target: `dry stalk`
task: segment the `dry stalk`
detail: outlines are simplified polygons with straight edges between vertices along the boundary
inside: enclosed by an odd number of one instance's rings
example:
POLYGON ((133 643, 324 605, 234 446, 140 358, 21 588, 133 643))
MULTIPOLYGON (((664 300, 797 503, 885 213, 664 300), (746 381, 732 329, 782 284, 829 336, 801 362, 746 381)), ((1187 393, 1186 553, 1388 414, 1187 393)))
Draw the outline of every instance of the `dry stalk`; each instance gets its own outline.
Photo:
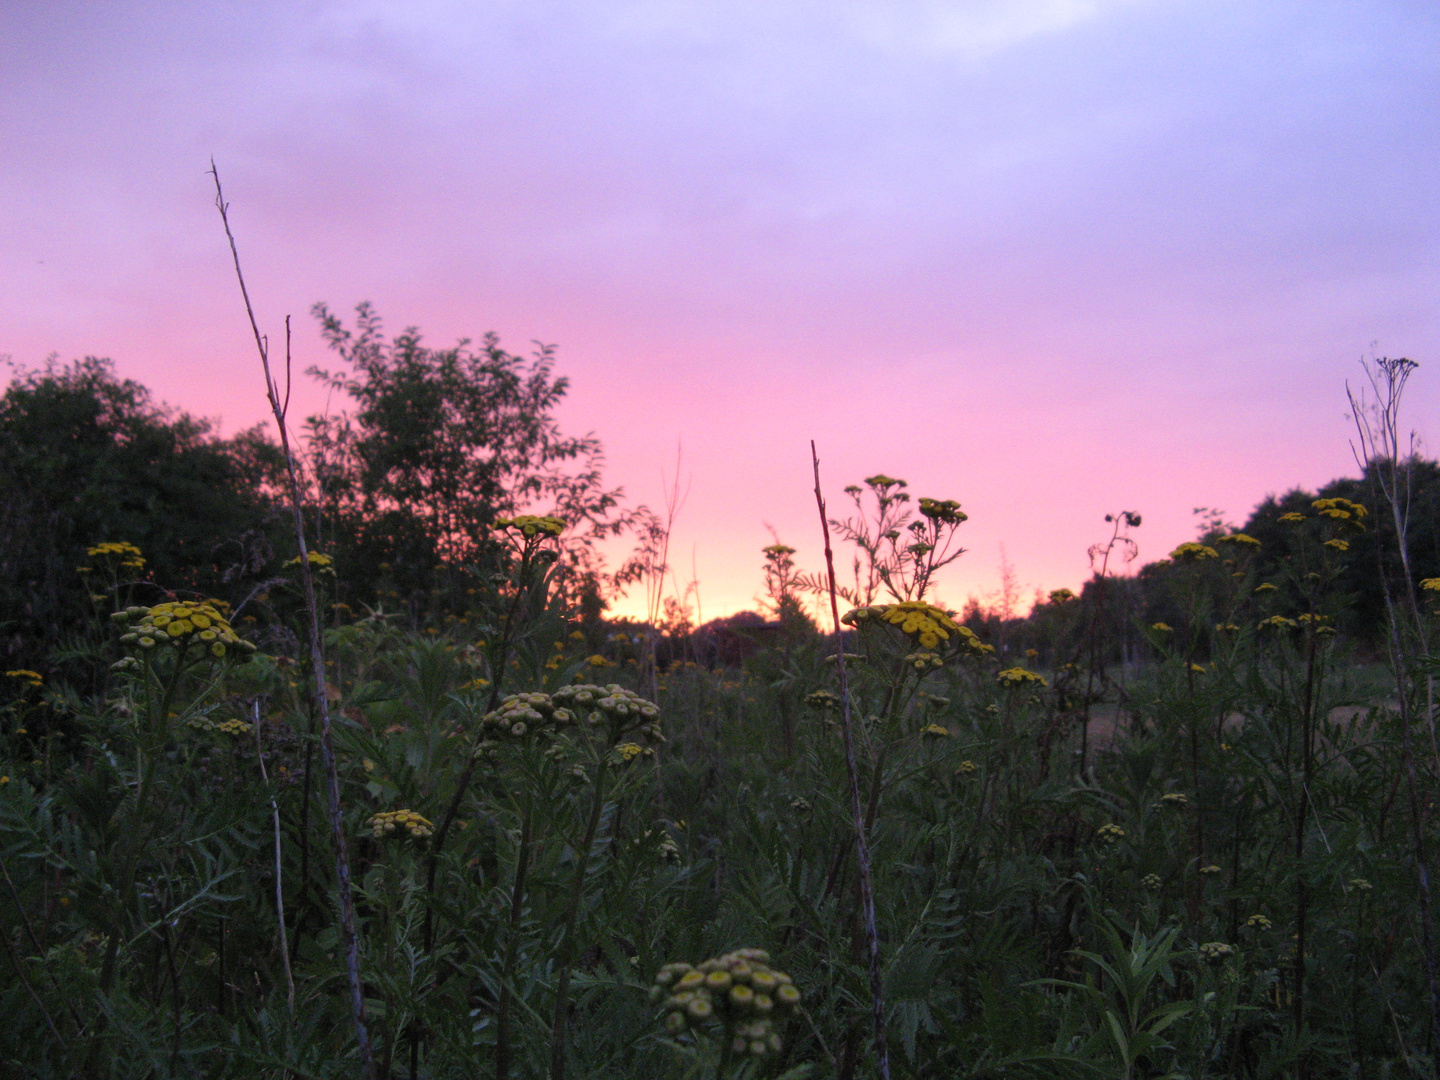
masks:
POLYGON ((835 631, 837 669, 841 703, 841 724, 857 857, 865 940, 867 950, 873 1021, 875 1031, 878 1075, 884 1080, 890 1077, 878 935, 875 911, 871 862, 864 812, 862 808, 853 739, 842 626, 838 610, 837 588, 826 507, 821 488, 818 456, 813 439, 811 443, 816 498, 821 520, 829 597, 835 631))
POLYGON ((283 403, 269 363, 268 339, 259 330, 241 268, 236 242, 231 230, 218 172, 212 159, 211 174, 215 179, 216 203, 230 247, 241 293, 259 354, 266 385, 267 396, 278 429, 287 471, 289 493, 307 614, 308 641, 314 682, 314 699, 321 730, 322 763, 327 779, 328 808, 335 853, 342 936, 353 1020, 364 1080, 375 1080, 376 1072, 368 1030, 364 993, 360 974, 358 935, 337 767, 335 758, 317 600, 305 534, 302 497, 296 461, 290 449, 286 419, 290 387, 290 322, 286 318, 286 393, 283 403))

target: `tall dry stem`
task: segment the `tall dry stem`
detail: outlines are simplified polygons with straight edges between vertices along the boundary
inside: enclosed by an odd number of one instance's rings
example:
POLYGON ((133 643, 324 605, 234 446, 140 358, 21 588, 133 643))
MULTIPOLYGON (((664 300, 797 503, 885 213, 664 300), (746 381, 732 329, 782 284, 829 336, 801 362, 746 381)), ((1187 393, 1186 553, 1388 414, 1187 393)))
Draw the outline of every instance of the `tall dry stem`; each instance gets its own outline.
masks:
POLYGON ((821 520, 829 597, 835 636, 836 659, 841 702, 841 725, 857 858, 865 941, 867 950, 873 1022, 875 1032, 878 1073, 882 1080, 889 1080, 890 1076, 878 934, 876 920, 870 852, 864 813, 862 807, 853 738, 842 626, 838 609, 838 591, 825 501, 821 489, 818 455, 813 439, 811 443, 816 498, 821 520))
POLYGON ((369 1033, 359 959, 359 949, 351 876, 329 706, 319 611, 305 533, 302 495, 296 459, 290 448, 287 424, 291 362, 289 317, 286 321, 286 391, 283 401, 271 370, 267 337, 260 332, 245 282, 218 171, 212 159, 210 172, 215 181, 216 203, 232 255, 241 293, 261 362, 267 396, 278 430, 287 471, 289 494, 307 613, 308 642, 314 683, 314 701, 321 732, 322 763, 327 783, 328 808, 335 854, 341 928, 352 1015, 364 1080, 375 1080, 376 1073, 369 1033))
MULTIPOLYGON (((1416 864, 1418 910, 1431 1022, 1429 1044, 1440 1036, 1440 980, 1434 948, 1430 878, 1426 839, 1428 808, 1434 794, 1423 790, 1413 745, 1412 666, 1416 660, 1429 661, 1428 641, 1415 587, 1408 544, 1412 469, 1416 440, 1413 432, 1409 433, 1402 458, 1400 412, 1404 388, 1419 363, 1403 358, 1380 358, 1371 363, 1361 362, 1375 400, 1369 400, 1363 388, 1358 392, 1345 385, 1358 440, 1351 448, 1364 476, 1370 480, 1391 519, 1404 580, 1393 584, 1386 573, 1380 545, 1376 544, 1377 570, 1387 611, 1387 641, 1396 685, 1402 737, 1402 762, 1411 812, 1412 854, 1416 864)), ((1425 726, 1431 747, 1431 776, 1440 770, 1440 750, 1437 746, 1434 716, 1434 678, 1425 667, 1425 726)))

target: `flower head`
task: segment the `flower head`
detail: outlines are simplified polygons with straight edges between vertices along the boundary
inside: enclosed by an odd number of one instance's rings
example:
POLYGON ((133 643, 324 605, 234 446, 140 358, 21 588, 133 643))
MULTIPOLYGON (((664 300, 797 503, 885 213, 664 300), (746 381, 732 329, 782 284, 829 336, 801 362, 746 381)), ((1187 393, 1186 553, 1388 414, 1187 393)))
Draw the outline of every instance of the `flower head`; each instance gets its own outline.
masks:
POLYGON ((499 518, 493 523, 496 529, 513 529, 528 537, 549 535, 558 536, 565 530, 566 524, 562 519, 552 516, 519 515, 508 518, 499 518))
POLYGON ((1049 685, 1044 677, 1021 667, 1017 666, 997 672, 997 680, 1002 686, 1015 687, 1031 684, 1038 684, 1041 688, 1049 685))
POLYGON ((665 1028, 676 1035, 698 1022, 706 1022, 718 1028, 717 1036, 735 1053, 761 1058, 776 1055, 784 1046, 778 1027, 780 1021, 797 1011, 803 996, 788 974, 770 967, 770 956, 762 949, 741 949, 692 966, 686 963, 668 963, 656 974, 650 997, 666 1011, 665 1028))
POLYGON ((1180 545, 1170 553, 1169 558, 1177 562, 1196 562, 1211 559, 1218 558, 1218 553, 1213 547, 1195 542, 1187 542, 1180 545))
POLYGON ((1126 835, 1124 829, 1113 823, 1108 823, 1097 828, 1097 837, 1103 842, 1107 844, 1114 844, 1119 842, 1126 835))
POLYGON ((43 677, 37 672, 26 669, 14 669, 5 672, 6 677, 18 679, 37 687, 43 685, 43 677))
POLYGON ((1198 951, 1204 959, 1212 963, 1221 963, 1228 958, 1234 956, 1235 951, 1232 945, 1220 942, 1208 942, 1198 946, 1198 951))
POLYGON ((433 834, 433 826, 431 822, 411 809, 378 813, 369 818, 367 823, 376 839, 382 839, 392 836, 400 829, 412 839, 422 839, 433 834))
POLYGON ((941 524, 952 524, 957 525, 969 519, 967 515, 961 510, 959 502, 952 500, 938 500, 922 497, 919 501, 920 513, 925 517, 941 524))
POLYGON ((256 652, 256 645, 238 638, 223 612, 228 606, 222 601, 210 599, 196 602, 167 602, 149 607, 132 607, 113 614, 112 619, 126 627, 120 638, 122 644, 148 649, 161 642, 168 642, 183 653, 195 644, 215 658, 224 658, 232 648, 234 658, 243 662, 256 652))

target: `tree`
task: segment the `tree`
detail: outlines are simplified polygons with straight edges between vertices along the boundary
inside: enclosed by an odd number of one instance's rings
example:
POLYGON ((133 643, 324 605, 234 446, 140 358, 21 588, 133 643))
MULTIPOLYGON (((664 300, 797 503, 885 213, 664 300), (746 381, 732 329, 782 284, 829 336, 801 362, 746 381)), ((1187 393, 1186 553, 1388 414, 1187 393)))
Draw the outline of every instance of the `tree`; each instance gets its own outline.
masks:
POLYGON ((369 582, 386 576, 411 598, 446 584, 455 569, 491 567, 505 555, 490 535, 495 518, 535 507, 566 520, 567 586, 573 597, 600 590, 601 569, 597 543, 630 527, 645 511, 620 509, 621 490, 604 488, 602 446, 593 434, 575 437, 562 434, 553 413, 568 391, 568 379, 554 374, 554 347, 541 344, 529 359, 506 352, 492 332, 473 349, 468 338, 447 349, 429 348, 415 327, 387 339, 380 317, 367 302, 357 306, 353 331, 322 303, 313 308, 327 342, 348 367, 336 373, 312 366, 309 373, 351 397, 355 409, 337 417, 313 416, 307 422, 321 542, 351 551, 351 577, 369 582))

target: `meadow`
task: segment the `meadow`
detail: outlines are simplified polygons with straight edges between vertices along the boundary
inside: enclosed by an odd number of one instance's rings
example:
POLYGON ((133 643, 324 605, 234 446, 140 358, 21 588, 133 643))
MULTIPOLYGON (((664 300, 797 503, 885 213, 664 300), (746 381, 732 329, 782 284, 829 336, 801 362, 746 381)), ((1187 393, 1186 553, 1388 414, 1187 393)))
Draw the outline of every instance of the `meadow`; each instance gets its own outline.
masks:
POLYGON ((1128 661, 1102 627, 1100 577, 1079 597, 1060 590, 1014 626, 967 625, 927 600, 927 577, 965 521, 956 502, 909 501, 903 482, 877 475, 855 497, 860 516, 834 523, 865 565, 842 611, 845 658, 803 611, 804 580, 781 545, 764 552, 774 617, 705 635, 581 617, 557 587, 562 520, 522 514, 495 521, 506 572, 470 579, 463 610, 429 623, 381 600, 364 612, 334 600, 346 568, 322 552, 285 560, 260 606, 159 591, 144 579, 145 553, 122 540, 92 546, 83 575, 94 615, 67 647, 68 682, 20 669, 8 672, 0 811, 7 960, 0 1056, 13 1076, 559 1077, 875 1076, 938 1077, 1432 1076, 1433 956, 1424 880, 1436 759, 1430 713, 1429 604, 1419 599, 1395 670, 1338 629, 1351 594, 1340 559, 1375 516, 1349 498, 1319 498, 1282 519, 1284 552, 1262 565, 1260 541, 1232 531, 1180 546, 1165 563, 1172 623, 1121 610, 1140 642, 1128 661), (320 669, 304 647, 307 586, 320 617, 320 669), (290 613, 291 624, 263 628, 262 611, 290 613))
POLYGON ((94 359, 20 374, 0 401, 0 626, 10 666, 0 677, 0 934, 5 946, 0 1062, 22 1077, 513 1078, 1432 1077, 1440 1019, 1429 879, 1437 775, 1432 646, 1440 587, 1440 467, 1402 446, 1397 412, 1412 361, 1375 361, 1372 403, 1355 402, 1363 475, 1264 501, 1241 529, 1210 513, 1193 541, 1130 574, 1141 514, 1109 513, 1083 592, 1053 591, 1024 616, 940 603, 935 576, 961 555, 966 514, 957 500, 912 496, 903 479, 876 473, 828 511, 816 462, 817 531, 825 533, 828 565, 806 572, 779 540, 760 554, 767 610, 690 627, 686 592, 667 589, 668 516, 630 507, 602 483, 598 441, 564 437, 552 415, 566 388, 549 351, 514 357, 494 337, 435 351, 413 329, 391 339, 365 304, 353 327, 316 305, 340 372, 316 371, 354 410, 310 419, 294 444, 263 334, 255 331, 281 442, 251 430, 224 441, 94 359), (606 597, 643 586, 651 613, 645 621, 606 618, 606 597), (607 572, 601 541, 630 533, 632 558, 607 572))

